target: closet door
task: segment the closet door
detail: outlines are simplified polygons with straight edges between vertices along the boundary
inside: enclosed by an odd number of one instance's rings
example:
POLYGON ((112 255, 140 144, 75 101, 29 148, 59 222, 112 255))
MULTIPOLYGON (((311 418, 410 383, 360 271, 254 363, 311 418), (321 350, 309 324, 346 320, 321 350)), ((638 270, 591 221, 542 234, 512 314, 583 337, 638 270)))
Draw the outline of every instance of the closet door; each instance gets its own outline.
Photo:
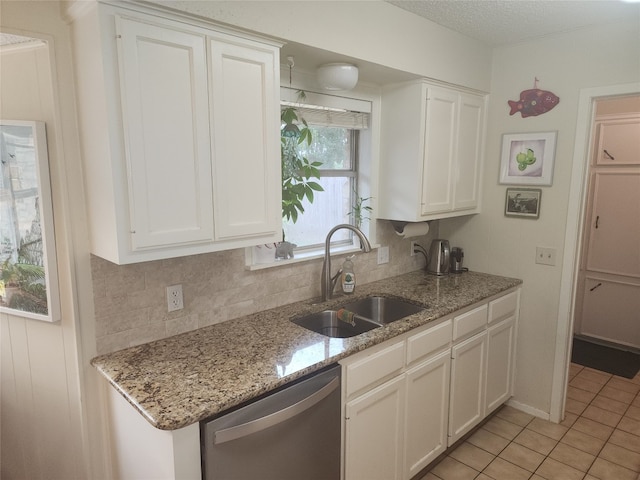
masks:
POLYGON ((636 170, 620 169, 600 170, 593 174, 593 202, 586 269, 590 271, 629 276, 640 277, 640 173, 636 170))
POLYGON ((604 275, 592 274, 585 279, 582 312, 581 334, 603 340, 633 347, 640 348, 640 328, 638 316, 640 309, 640 285, 632 281, 627 281, 621 277, 609 277, 604 275))
POLYGON ((599 140, 596 160, 598 165, 604 166, 617 165, 636 165, 640 164, 640 129, 640 120, 636 119, 602 122, 599 127, 599 140))

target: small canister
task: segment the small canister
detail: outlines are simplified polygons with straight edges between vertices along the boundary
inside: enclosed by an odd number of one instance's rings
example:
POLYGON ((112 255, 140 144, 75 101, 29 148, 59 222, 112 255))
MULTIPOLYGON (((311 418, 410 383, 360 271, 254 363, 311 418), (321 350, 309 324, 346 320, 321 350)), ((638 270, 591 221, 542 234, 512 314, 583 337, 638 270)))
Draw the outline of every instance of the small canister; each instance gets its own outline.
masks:
POLYGON ((458 247, 452 247, 450 254, 450 273, 461 273, 467 270, 463 268, 463 263, 464 253, 462 248, 458 247))

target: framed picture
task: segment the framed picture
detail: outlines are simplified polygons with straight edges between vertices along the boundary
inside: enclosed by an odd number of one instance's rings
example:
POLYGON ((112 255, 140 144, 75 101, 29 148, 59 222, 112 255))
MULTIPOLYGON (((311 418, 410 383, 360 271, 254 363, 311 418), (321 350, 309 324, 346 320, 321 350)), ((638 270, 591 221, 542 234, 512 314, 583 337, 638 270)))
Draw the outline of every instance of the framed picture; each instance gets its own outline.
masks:
POLYGON ((500 174, 500 184, 507 184, 551 186, 553 173, 557 131, 551 132, 507 134, 503 134, 500 174))
POLYGON ((518 217, 534 219, 538 219, 540 214, 540 206, 542 189, 518 188, 507 188, 506 192, 505 207, 505 216, 510 217, 518 217))
POLYGON ((52 206, 45 124, 37 121, 0 121, 0 311, 8 314, 52 322, 60 321, 60 308, 52 206))

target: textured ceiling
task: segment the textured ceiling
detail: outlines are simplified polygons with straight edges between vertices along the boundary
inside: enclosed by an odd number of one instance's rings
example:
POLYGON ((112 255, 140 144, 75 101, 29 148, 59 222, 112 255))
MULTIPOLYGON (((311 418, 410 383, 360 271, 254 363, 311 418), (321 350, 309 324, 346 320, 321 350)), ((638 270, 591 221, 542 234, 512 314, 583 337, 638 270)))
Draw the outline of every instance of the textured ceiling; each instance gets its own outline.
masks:
POLYGON ((629 17, 635 17, 640 25, 640 3, 627 3, 616 0, 400 0, 386 0, 391 4, 487 44, 495 46, 519 42, 602 23, 616 22, 629 17))
POLYGON ((23 43, 33 42, 34 40, 33 38, 10 34, 0 32, 0 46, 13 45, 23 43))

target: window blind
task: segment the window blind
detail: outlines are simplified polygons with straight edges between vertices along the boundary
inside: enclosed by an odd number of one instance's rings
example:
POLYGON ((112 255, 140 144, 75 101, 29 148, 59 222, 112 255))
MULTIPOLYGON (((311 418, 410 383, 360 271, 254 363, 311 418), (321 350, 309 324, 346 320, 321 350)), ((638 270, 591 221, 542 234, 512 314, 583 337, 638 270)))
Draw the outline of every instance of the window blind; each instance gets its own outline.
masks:
POLYGON ((298 117, 304 118, 307 123, 318 126, 329 127, 334 127, 360 130, 369 128, 369 113, 357 112, 318 107, 300 105, 295 107, 298 117))

